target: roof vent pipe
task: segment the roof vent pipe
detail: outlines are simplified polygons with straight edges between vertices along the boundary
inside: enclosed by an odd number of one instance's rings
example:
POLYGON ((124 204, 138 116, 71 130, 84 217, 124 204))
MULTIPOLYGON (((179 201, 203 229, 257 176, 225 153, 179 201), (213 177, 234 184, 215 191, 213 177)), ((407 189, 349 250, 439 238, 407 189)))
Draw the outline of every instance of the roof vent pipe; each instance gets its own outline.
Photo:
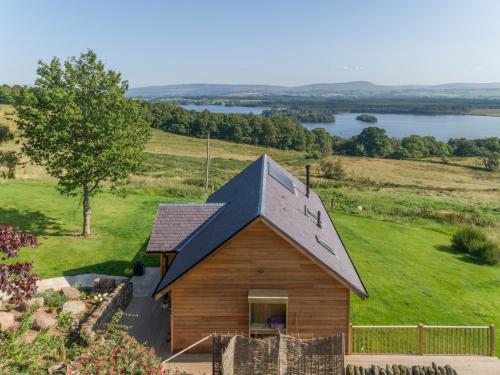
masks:
POLYGON ((310 192, 310 171, 311 167, 310 165, 306 165, 306 197, 309 198, 310 192))
POLYGON ((321 211, 318 210, 317 215, 317 225, 320 229, 322 227, 321 218, 321 211))

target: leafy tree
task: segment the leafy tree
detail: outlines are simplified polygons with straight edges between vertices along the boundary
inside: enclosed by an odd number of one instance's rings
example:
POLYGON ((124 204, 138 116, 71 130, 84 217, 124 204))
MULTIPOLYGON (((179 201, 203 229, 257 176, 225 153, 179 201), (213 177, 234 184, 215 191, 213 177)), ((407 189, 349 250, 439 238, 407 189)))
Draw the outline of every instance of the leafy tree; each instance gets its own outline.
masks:
MULTIPOLYGON (((17 304, 32 297, 36 290, 36 282, 39 278, 31 272, 32 268, 32 264, 28 262, 23 263, 6 264, 0 263, 0 292, 4 293, 10 297, 9 302, 17 304)), ((37 246, 37 241, 34 235, 27 233, 22 233, 15 230, 13 226, 0 225, 0 256, 2 260, 17 257, 20 248, 29 246, 33 248, 37 246)))
POLYGON ((478 156, 478 149, 473 140, 469 140, 464 138, 457 138, 455 139, 449 139, 448 144, 453 148, 453 155, 458 156, 478 156))
POLYGON ((318 149, 322 157, 324 157, 328 156, 332 154, 332 143, 333 145, 332 139, 329 133, 323 128, 317 128, 312 130, 312 131, 315 136, 315 143, 314 147, 318 149))
POLYGON ((416 135, 411 135, 401 139, 401 146, 408 151, 409 158, 420 158, 428 155, 428 149, 425 144, 423 140, 420 136, 416 135))
POLYGON ((481 148, 478 149, 482 164, 487 171, 493 171, 499 168, 500 153, 499 152, 491 151, 487 149, 481 148))
MULTIPOLYGON (((14 151, 8 151, 6 152, 0 151, 0 167, 6 168, 6 170, 0 170, 0 177, 12 179, 15 178, 15 171, 16 167, 19 162, 19 158, 18 154, 14 151)), ((8 126, 0 124, 0 144, 8 141, 13 139, 14 137, 8 126)))
POLYGON ((60 60, 54 57, 50 63, 39 62, 38 75, 34 87, 25 89, 15 105, 18 115, 18 126, 26 140, 22 150, 35 163, 46 167, 49 173, 58 179, 58 189, 62 194, 74 196, 79 195, 83 204, 83 235, 90 236, 91 197, 100 192, 105 184, 109 184, 113 192, 122 193, 131 173, 141 170, 142 152, 150 135, 149 127, 142 107, 137 101, 124 97, 129 85, 116 71, 106 69, 93 51, 89 50, 78 57, 73 57, 61 64, 60 60))
POLYGON ((363 146, 358 148, 362 156, 363 155, 374 157, 379 157, 387 155, 390 151, 390 140, 386 133, 385 129, 380 128, 376 127, 368 127, 363 129, 360 134, 356 138, 356 143, 361 146, 363 146))

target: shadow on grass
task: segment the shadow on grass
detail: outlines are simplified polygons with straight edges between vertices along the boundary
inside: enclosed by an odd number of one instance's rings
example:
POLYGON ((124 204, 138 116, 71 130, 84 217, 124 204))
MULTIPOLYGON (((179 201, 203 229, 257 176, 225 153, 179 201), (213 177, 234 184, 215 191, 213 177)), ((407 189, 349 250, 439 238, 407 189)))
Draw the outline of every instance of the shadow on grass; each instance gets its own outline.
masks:
POLYGON ((460 252, 454 249, 450 246, 448 246, 440 245, 435 248, 439 251, 454 255, 454 257, 464 262, 472 264, 481 265, 486 265, 488 264, 484 262, 465 253, 460 252))
POLYGON ((146 267, 159 267, 159 256, 149 255, 145 253, 149 240, 149 236, 138 250, 134 257, 130 261, 122 260, 111 260, 87 265, 63 271, 63 276, 71 276, 90 273, 96 273, 109 275, 124 276, 131 277, 133 273, 133 264, 137 261, 142 261, 146 267))
POLYGON ((20 231, 27 232, 40 236, 48 235, 55 236, 59 236, 69 234, 64 232, 58 222, 52 218, 39 211, 25 210, 21 211, 14 208, 0 208, 0 225, 11 225, 19 229, 20 231))

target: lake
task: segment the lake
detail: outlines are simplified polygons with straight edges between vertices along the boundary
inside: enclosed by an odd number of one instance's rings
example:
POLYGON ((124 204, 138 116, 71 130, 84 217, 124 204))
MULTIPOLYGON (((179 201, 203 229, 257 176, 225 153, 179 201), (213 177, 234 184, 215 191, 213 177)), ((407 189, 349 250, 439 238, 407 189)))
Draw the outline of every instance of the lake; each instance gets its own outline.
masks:
MULTIPOLYGON (((335 115, 336 123, 303 123, 305 127, 309 129, 323 127, 331 134, 343 137, 349 137, 359 134, 364 127, 373 126, 384 128, 389 136, 399 138, 412 134, 433 136, 440 140, 446 141, 450 138, 456 138, 460 137, 469 138, 500 137, 500 117, 464 115, 419 115, 397 114, 375 114, 379 121, 375 124, 367 123, 356 120, 359 113, 339 113, 335 115)), ((187 109, 199 111, 206 109, 213 112, 222 113, 260 114, 267 108, 261 107, 227 106, 214 105, 183 105, 187 109)))

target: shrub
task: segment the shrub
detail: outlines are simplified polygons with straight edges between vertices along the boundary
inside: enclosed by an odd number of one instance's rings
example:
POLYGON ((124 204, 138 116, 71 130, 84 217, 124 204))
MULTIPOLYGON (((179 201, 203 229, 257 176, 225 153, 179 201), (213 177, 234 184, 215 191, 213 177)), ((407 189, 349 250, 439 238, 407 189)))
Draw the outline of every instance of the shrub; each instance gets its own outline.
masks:
POLYGON ((492 264, 497 263, 500 253, 497 245, 487 238, 485 234, 480 229, 472 227, 466 227, 456 232, 452 239, 452 247, 458 251, 469 254, 487 263, 492 264))
POLYGON ((57 319, 58 327, 59 327, 64 330, 67 330, 71 326, 72 320, 71 314, 70 314, 66 312, 61 312, 57 315, 57 319))
POLYGON ((320 162, 320 169, 324 177, 330 179, 342 180, 346 178, 346 173, 341 161, 339 160, 325 159, 320 162))
POLYGON ((104 332, 101 333, 96 342, 88 347, 86 352, 80 355, 78 359, 69 365, 67 375, 76 374, 82 375, 91 374, 152 374, 165 374, 165 370, 162 370, 160 361, 151 349, 143 346, 126 333, 126 328, 116 323, 123 314, 118 312, 115 316, 104 332))
POLYGON ((53 311, 64 304, 67 300, 64 294, 63 295, 60 291, 56 291, 52 289, 48 289, 44 291, 37 294, 44 299, 45 303, 48 307, 49 311, 53 311))

